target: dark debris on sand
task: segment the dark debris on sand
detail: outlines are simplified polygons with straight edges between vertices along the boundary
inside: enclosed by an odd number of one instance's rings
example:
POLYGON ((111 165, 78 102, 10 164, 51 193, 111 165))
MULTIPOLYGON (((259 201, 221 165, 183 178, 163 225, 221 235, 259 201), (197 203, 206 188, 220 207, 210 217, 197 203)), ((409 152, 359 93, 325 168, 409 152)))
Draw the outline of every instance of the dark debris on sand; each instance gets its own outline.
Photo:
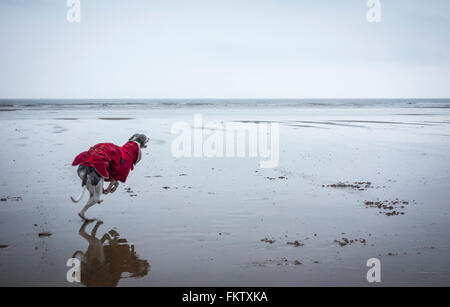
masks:
POLYGON ((392 201, 387 200, 381 201, 365 201, 364 204, 367 208, 376 208, 385 210, 378 213, 383 214, 387 216, 394 216, 403 215, 406 213, 402 211, 399 211, 405 209, 408 204, 409 206, 410 201, 399 200, 397 199, 392 201))
POLYGON ((367 244, 366 240, 362 238, 358 239, 353 239, 343 238, 340 240, 334 240, 334 242, 339 244, 339 246, 343 247, 358 242, 364 245, 368 245, 367 244))
POLYGON ((364 182, 358 181, 360 182, 347 183, 343 182, 339 182, 334 184, 326 185, 322 185, 322 187, 342 188, 347 188, 356 189, 360 191, 364 191, 370 188, 373 188, 373 186, 371 182, 364 182))
POLYGON ((271 181, 278 179, 283 180, 285 180, 289 179, 285 176, 280 176, 276 177, 267 177, 265 178, 271 181))
POLYGON ((296 260, 293 261, 289 260, 285 257, 281 257, 281 258, 272 259, 268 259, 262 262, 256 262, 252 263, 258 266, 300 266, 304 265, 301 261, 296 259, 296 260))
POLYGON ((296 240, 292 242, 287 242, 287 245, 292 245, 296 247, 299 247, 304 246, 304 243, 299 242, 301 241, 296 240))
POLYGON ((18 196, 20 197, 14 197, 6 196, 8 197, 4 197, 0 198, 0 201, 4 202, 9 201, 22 201, 22 197, 18 196))
POLYGON ((42 232, 38 234, 38 237, 49 237, 53 234, 50 232, 42 232))
POLYGON ((276 242, 276 240, 273 240, 266 237, 266 238, 261 239, 260 241, 263 242, 267 243, 272 244, 276 242))
POLYGON ((132 190, 131 189, 130 187, 127 188, 125 188, 125 191, 131 195, 128 196, 133 197, 135 197, 139 195, 137 194, 132 190))

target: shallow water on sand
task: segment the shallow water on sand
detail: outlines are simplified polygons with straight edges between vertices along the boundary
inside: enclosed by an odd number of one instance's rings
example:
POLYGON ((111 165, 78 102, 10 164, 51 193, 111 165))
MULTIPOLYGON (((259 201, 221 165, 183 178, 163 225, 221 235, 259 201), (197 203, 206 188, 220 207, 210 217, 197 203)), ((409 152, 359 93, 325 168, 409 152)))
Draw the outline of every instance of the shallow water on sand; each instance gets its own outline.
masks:
POLYGON ((191 108, 147 110, 94 110, 88 109, 18 110, 0 113, 0 161, 3 174, 0 180, 0 285, 56 285, 67 286, 100 285, 239 286, 368 285, 366 261, 373 257, 381 259, 382 285, 450 285, 450 109, 420 108, 317 109, 281 108, 191 108), (192 123, 194 113, 202 113, 203 121, 240 122, 276 121, 280 123, 280 160, 277 169, 260 169, 258 158, 174 158, 171 153, 172 123, 182 120, 192 123), (123 143, 135 132, 147 133, 151 140, 141 162, 115 194, 103 196, 104 202, 91 208, 86 214, 104 221, 84 225, 76 215, 83 203, 73 204, 68 197, 80 192, 80 181, 71 163, 76 154, 99 142, 123 143), (66 261, 74 255, 82 260, 82 283, 68 283, 66 261), (396 205, 396 211, 404 214, 388 216, 383 208, 367 206, 366 201, 397 201, 408 202, 396 205), (339 182, 354 186, 356 182, 370 182, 369 187, 333 186, 339 182))

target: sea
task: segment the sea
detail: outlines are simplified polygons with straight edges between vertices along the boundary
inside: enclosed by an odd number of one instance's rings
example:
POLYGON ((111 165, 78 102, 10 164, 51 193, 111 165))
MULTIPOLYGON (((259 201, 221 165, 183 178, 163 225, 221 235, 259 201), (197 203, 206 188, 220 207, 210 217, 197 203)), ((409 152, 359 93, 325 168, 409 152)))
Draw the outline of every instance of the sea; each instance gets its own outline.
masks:
POLYGON ((442 99, 422 99, 418 98, 408 99, 305 99, 246 99, 238 98, 234 99, 230 98, 224 99, 209 98, 195 99, 191 98, 181 99, 156 99, 151 99, 0 99, 0 108, 4 111, 10 110, 33 109, 120 109, 153 109, 190 108, 260 108, 258 107, 267 108, 292 107, 305 108, 415 108, 450 108, 450 98, 442 99))

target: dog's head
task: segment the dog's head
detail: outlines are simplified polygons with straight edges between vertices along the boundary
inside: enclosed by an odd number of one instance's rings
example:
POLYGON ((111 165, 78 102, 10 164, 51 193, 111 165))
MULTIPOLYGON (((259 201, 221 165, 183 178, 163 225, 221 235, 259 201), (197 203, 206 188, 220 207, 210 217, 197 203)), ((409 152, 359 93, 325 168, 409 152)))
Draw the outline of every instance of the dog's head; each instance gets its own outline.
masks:
POLYGON ((146 148, 149 141, 149 139, 146 135, 142 134, 134 134, 129 140, 129 141, 133 141, 139 144, 140 148, 146 148))

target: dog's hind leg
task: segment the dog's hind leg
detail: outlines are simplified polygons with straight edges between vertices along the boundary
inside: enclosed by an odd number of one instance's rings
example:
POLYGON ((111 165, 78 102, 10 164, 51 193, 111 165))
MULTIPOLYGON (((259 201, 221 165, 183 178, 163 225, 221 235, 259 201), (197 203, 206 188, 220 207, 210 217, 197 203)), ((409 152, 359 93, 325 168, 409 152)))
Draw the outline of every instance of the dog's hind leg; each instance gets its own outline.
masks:
POLYGON ((89 219, 85 217, 85 212, 92 206, 96 203, 92 194, 91 193, 91 197, 88 200, 86 204, 79 213, 78 215, 83 219, 86 221, 92 221, 95 219, 89 219))
POLYGON ((87 202, 78 215, 83 219, 86 221, 92 221, 95 219, 89 219, 85 217, 85 213, 89 208, 97 203, 96 197, 95 199, 94 196, 94 191, 95 187, 93 187, 88 181, 87 186, 88 191, 89 189, 90 195, 90 196, 87 202))
POLYGON ((96 186, 95 185, 94 192, 94 198, 98 204, 102 203, 104 201, 101 199, 100 198, 103 193, 103 190, 104 180, 105 179, 101 178, 96 186))
POLYGON ((89 190, 90 194, 90 198, 89 198, 87 203, 79 213, 79 215, 82 219, 87 220, 94 220, 92 219, 88 219, 85 217, 85 213, 89 208, 97 203, 101 203, 103 201, 99 198, 103 190, 103 178, 101 178, 97 183, 97 185, 93 186, 88 182, 87 186, 89 190))
POLYGON ((96 237, 96 236, 98 229, 103 223, 102 221, 98 220, 96 224, 93 228, 91 232, 91 236, 96 237))

